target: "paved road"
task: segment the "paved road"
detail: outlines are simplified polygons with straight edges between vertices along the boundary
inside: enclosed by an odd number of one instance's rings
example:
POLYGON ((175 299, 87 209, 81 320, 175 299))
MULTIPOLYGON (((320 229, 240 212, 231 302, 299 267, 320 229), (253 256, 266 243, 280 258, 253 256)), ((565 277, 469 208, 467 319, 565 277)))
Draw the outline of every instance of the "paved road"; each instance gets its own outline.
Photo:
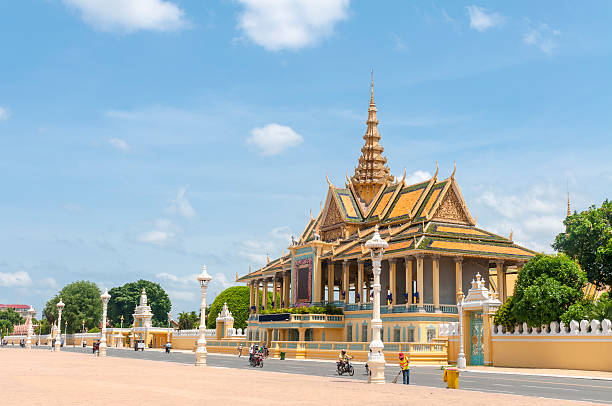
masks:
MULTIPOLYGON (((533 396, 555 399, 578 400, 612 404, 612 381, 606 380, 523 375, 515 374, 485 373, 466 371, 460 375, 460 388, 465 390, 533 396)), ((248 356, 240 358, 233 356, 208 353, 207 364, 216 367, 251 369, 254 374, 268 371, 319 376, 331 378, 339 378, 335 371, 335 365, 332 361, 289 360, 265 359, 263 368, 251 368, 248 364, 248 356)), ((167 354, 160 351, 149 351, 139 352, 109 348, 106 353, 110 356, 192 364, 196 358, 193 353, 174 352, 167 354)), ((442 371, 435 367, 411 367, 411 384, 442 388, 446 386, 442 379, 442 371)), ((355 368, 356 374, 352 377, 344 375, 343 379, 367 380, 363 363, 356 363, 355 368)), ((397 366, 388 366, 385 371, 386 381, 391 382, 399 370, 397 366)), ((93 354, 91 348, 68 347, 61 350, 65 351, 93 354)), ((49 347, 37 348, 49 351, 49 347)))

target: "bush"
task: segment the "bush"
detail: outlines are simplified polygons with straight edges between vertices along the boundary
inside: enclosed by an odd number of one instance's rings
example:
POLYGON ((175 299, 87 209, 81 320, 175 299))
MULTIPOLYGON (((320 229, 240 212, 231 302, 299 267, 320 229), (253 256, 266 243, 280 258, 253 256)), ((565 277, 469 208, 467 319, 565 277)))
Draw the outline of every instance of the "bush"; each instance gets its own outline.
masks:
POLYGON ((518 323, 526 322, 530 327, 538 327, 544 324, 548 324, 553 321, 558 321, 571 305, 583 299, 583 289, 586 284, 586 275, 575 262, 564 254, 552 255, 538 254, 536 257, 527 262, 519 272, 514 295, 509 310, 518 323))
POLYGON ((330 305, 326 305, 325 307, 313 306, 307 307, 305 306, 301 307, 297 307, 276 309, 272 309, 261 311, 260 314, 279 314, 283 313, 296 314, 316 314, 339 315, 343 315, 343 309, 330 305))
POLYGON ((100 333, 101 331, 98 327, 94 327, 90 329, 87 331, 90 333, 100 333))
MULTIPOLYGON (((250 292, 249 288, 245 286, 235 286, 224 290, 215 298, 206 315, 206 326, 210 329, 216 328, 216 318, 221 311, 224 303, 227 303, 230 311, 234 319, 234 328, 238 329, 239 328, 243 329, 247 327, 246 322, 249 316, 250 292)), ((272 294, 268 291, 269 295, 268 299, 270 300, 272 294)))
POLYGON ((494 319, 494 325, 501 325, 508 331, 512 331, 517 323, 516 319, 511 312, 513 297, 509 296, 503 305, 499 308, 495 314, 494 319))
POLYGON ((584 319, 587 320, 591 320, 594 315, 595 305, 593 301, 587 300, 582 300, 571 305, 566 312, 561 315, 560 320, 568 326, 572 320, 580 321, 584 319))

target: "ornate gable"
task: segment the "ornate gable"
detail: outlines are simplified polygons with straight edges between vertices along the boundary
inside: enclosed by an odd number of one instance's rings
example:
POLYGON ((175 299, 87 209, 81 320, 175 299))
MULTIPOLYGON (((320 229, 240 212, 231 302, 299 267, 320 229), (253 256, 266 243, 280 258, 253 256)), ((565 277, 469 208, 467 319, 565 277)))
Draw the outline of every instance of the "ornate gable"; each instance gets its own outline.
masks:
POLYGON ((450 187, 438 207, 433 217, 433 220, 440 221, 464 224, 471 224, 469 216, 466 212, 462 203, 458 197, 453 187, 450 187))

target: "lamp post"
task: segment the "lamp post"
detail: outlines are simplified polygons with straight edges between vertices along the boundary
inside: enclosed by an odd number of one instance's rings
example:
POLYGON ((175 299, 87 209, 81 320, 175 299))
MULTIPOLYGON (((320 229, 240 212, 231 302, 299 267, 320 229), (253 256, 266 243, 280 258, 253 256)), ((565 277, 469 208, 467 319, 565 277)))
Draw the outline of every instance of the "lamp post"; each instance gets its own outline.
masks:
POLYGON ((372 330, 372 340, 369 346, 372 352, 368 365, 371 371, 370 383, 377 384, 385 384, 384 372, 385 366, 385 360, 383 352, 384 346, 381 337, 382 321, 380 317, 380 297, 381 287, 380 283, 381 263, 384 250, 388 247, 388 243, 380 237, 377 224, 373 237, 364 244, 370 251, 373 268, 374 281, 373 288, 373 313, 371 322, 372 330))
POLYGON ((170 328, 171 318, 171 314, 172 313, 168 312, 168 322, 167 339, 167 343, 170 342, 170 328))
POLYGON ((67 346, 67 319, 65 322, 64 340, 64 345, 67 346))
POLYGON ((84 327, 85 321, 83 318, 82 323, 82 330, 81 343, 81 347, 83 347, 84 335, 84 327))
POLYGON ((108 293, 108 289, 105 289, 105 292, 100 296, 103 304, 102 325, 101 337, 100 341, 99 352, 99 356, 106 356, 106 351, 107 347, 106 342, 106 327, 107 309, 108 303, 111 297, 112 296, 108 293))
POLYGON ((201 274, 197 278, 200 284, 201 290, 201 313, 199 329, 200 336, 197 342, 195 366, 206 366, 206 362, 207 352, 206 348, 205 327, 205 321, 206 295, 207 287, 211 279, 210 275, 207 274, 206 270, 206 266, 204 264, 201 274))
POLYGON ((58 315, 58 321, 57 325, 58 329, 57 330, 60 336, 56 338, 55 343, 55 351, 60 351, 61 341, 61 317, 62 311, 65 306, 60 297, 60 301, 57 303, 58 315))
POLYGON ((32 323, 32 319, 35 314, 36 314, 36 310, 31 306, 27 311, 28 316, 27 323, 28 325, 26 343, 26 348, 31 349, 31 345, 32 341, 31 337, 33 333, 32 323))
POLYGON ((457 368, 466 368, 466 360, 464 352, 464 344, 463 321, 463 313, 464 297, 462 293, 460 293, 460 300, 458 304, 459 322, 459 340, 460 344, 458 357, 457 362, 457 368))
POLYGON ((39 334, 38 339, 37 346, 40 345, 40 346, 42 345, 41 341, 42 327, 42 315, 41 313, 41 318, 39 322, 39 334))
POLYGON ((120 320, 121 324, 120 325, 122 330, 123 326, 124 317, 122 314, 120 320))

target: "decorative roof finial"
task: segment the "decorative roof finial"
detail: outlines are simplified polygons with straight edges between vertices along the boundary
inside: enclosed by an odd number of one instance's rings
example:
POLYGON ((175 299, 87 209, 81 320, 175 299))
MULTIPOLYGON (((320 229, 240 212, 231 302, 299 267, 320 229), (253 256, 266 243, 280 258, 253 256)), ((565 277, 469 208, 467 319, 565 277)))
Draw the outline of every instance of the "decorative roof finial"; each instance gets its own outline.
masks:
POLYGON ((567 213, 566 217, 567 217, 571 216, 570 201, 570 195, 568 191, 567 196, 567 213))
POLYGON ((371 97, 370 104, 373 105, 374 103, 374 97, 373 86, 374 88, 373 79, 373 68, 371 68, 371 97))
POLYGON ((454 178, 456 171, 456 161, 454 161, 454 168, 450 178, 453 179, 454 179, 454 178))

